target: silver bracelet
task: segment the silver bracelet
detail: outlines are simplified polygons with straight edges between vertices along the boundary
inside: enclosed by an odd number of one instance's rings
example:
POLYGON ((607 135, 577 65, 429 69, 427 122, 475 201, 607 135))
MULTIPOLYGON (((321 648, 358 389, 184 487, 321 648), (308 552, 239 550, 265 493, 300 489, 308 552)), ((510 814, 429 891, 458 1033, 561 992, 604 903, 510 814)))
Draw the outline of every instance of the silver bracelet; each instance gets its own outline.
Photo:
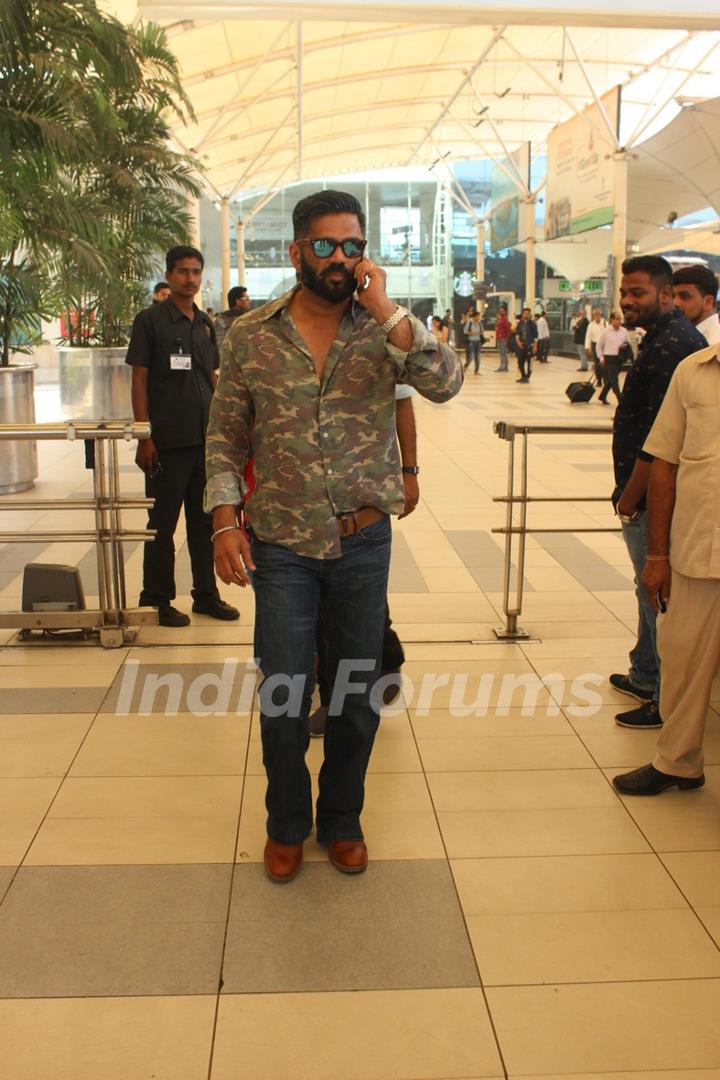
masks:
POLYGON ((398 305, 394 313, 382 324, 380 328, 386 335, 406 317, 408 317, 409 313, 407 309, 398 305))
POLYGON ((241 526, 237 524, 222 527, 215 531, 211 535, 211 542, 215 541, 216 537, 228 531, 237 530, 241 529, 241 526))

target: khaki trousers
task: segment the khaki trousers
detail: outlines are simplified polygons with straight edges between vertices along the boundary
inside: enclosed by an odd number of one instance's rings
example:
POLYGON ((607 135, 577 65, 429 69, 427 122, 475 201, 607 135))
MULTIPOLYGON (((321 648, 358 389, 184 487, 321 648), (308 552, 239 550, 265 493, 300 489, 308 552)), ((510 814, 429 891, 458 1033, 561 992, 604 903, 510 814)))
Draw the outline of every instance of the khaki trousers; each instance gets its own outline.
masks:
POLYGON ((660 714, 664 723, 659 735, 654 766, 665 774, 697 779, 703 772, 703 737, 712 683, 720 665, 720 579, 688 578, 673 569, 670 600, 667 613, 658 617, 657 641, 661 664, 660 714))

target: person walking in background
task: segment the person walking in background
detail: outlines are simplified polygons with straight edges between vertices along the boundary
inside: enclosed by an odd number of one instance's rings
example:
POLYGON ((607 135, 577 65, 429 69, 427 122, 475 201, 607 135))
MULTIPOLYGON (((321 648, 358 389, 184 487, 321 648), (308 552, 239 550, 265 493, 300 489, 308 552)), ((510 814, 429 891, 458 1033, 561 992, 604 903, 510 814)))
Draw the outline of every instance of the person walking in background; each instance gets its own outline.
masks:
POLYGON ((470 318, 465 324, 465 332, 468 342, 467 357, 465 365, 465 369, 469 368, 470 363, 474 361, 474 374, 479 374, 482 345, 485 339, 483 324, 479 312, 474 310, 470 318))
POLYGON ((520 383, 529 383, 532 371, 532 355, 535 348, 538 334, 537 327, 531 316, 531 311, 530 307, 525 307, 516 328, 517 353, 518 365, 520 372, 520 378, 516 381, 520 383))
POLYGON ((158 304, 162 303, 170 297, 171 293, 170 287, 166 281, 161 281, 156 284, 153 289, 152 304, 158 304))
POLYGON ((718 288, 718 281, 714 272, 708 267, 700 265, 693 265, 680 268, 673 273, 673 296, 675 304, 705 338, 708 345, 720 344, 720 320, 716 311, 716 303, 718 288))
POLYGON ((251 310, 251 299, 245 286, 237 286, 230 289, 227 295, 228 310, 218 314, 215 319, 215 327, 218 351, 221 356, 225 337, 234 320, 251 310))
POLYGON ((550 337, 550 332, 549 325, 544 310, 541 310, 535 321, 538 333, 537 342, 537 358, 539 363, 549 363, 550 337))
POLYGON ((599 396, 599 401, 603 404, 610 404, 607 400, 610 389, 614 392, 617 402, 621 402, 621 392, 619 382, 619 375, 623 360, 623 347, 631 348, 627 331, 621 324, 621 313, 613 312, 610 319, 610 326, 605 329, 598 340, 596 348, 603 380, 603 388, 599 396))
POLYGON ((571 325, 571 329, 573 334, 573 342, 575 346, 580 364, 578 371, 586 371, 589 369, 588 360, 588 354, 585 347, 585 343, 589 322, 584 307, 577 313, 571 325))
POLYGON ((593 365, 596 385, 599 387, 602 386, 602 378, 600 373, 599 360, 597 354, 597 343, 607 324, 602 315, 601 309, 595 308, 592 312, 592 320, 589 324, 586 332, 585 343, 586 354, 588 354, 593 365))
POLYGON ((512 330, 506 307, 502 304, 498 310, 498 317, 495 328, 496 342, 500 362, 496 372, 506 372, 509 370, 508 365, 508 343, 512 330))
POLYGON ((448 326, 444 325, 443 321, 439 316, 435 315, 432 319, 431 331, 438 341, 444 343, 448 343, 449 339, 449 331, 448 326))

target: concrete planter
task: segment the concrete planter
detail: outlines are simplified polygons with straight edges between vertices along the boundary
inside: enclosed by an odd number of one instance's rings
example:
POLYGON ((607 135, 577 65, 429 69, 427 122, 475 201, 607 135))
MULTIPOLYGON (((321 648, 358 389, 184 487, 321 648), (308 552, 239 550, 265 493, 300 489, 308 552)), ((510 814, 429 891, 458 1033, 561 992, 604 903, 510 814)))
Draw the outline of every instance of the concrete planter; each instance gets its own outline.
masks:
POLYGON ((57 349, 59 387, 62 418, 70 420, 121 420, 132 418, 131 391, 131 368, 125 364, 126 347, 61 347, 57 349))
MULTIPOLYGON (((20 363, 0 368, 0 423, 18 425, 34 424, 35 420, 34 393, 34 371, 38 365, 20 363)), ((12 494, 33 488, 37 473, 37 448, 35 440, 10 440, 0 442, 0 495, 12 494)))

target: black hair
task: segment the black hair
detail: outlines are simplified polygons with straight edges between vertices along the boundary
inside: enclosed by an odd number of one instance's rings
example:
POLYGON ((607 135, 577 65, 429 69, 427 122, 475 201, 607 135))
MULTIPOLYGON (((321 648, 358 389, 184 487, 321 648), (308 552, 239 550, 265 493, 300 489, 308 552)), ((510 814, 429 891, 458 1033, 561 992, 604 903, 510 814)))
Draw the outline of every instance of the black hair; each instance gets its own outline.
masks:
POLYGON ((236 301, 243 298, 248 292, 247 288, 243 286, 235 286, 228 291, 227 298, 228 309, 234 307, 236 301))
POLYGON ((718 280, 715 274, 709 267, 698 264, 682 267, 676 270, 673 276, 673 285, 695 285, 703 296, 711 295, 715 301, 718 291, 718 280))
POLYGON ((200 263, 201 267, 204 267, 204 258, 201 251, 194 247, 189 245, 179 245, 170 249, 166 255, 166 273, 172 272, 178 262, 186 258, 196 258, 200 263))
POLYGON ((641 255, 625 259, 622 264, 621 270, 623 275, 635 273, 644 273, 649 276, 658 289, 668 286, 672 286, 673 280, 673 273, 671 265, 666 259, 656 255, 641 255))
POLYGON ((294 207, 292 216, 294 235, 295 240, 306 235, 312 221, 320 216, 345 213, 355 215, 359 221, 363 238, 366 230, 366 220, 364 212, 358 200, 350 193, 330 189, 317 192, 302 199, 294 207))
POLYGON ((153 289, 153 294, 157 294, 160 290, 165 289, 169 289, 170 287, 167 282, 163 280, 163 281, 156 283, 153 289))

